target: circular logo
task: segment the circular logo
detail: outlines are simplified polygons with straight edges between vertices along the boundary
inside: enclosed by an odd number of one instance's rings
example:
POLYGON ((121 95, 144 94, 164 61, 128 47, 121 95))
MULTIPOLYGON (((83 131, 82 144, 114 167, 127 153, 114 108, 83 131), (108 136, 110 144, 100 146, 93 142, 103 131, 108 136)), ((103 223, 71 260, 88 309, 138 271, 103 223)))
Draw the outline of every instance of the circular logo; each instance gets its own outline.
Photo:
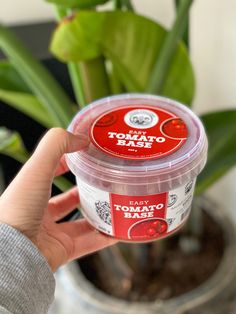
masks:
POLYGON ((145 129, 150 128, 154 126, 158 123, 159 118, 158 118, 157 114, 150 110, 145 109, 137 109, 135 110, 130 111, 125 115, 124 119, 125 123, 129 126, 135 128, 141 129, 145 129))

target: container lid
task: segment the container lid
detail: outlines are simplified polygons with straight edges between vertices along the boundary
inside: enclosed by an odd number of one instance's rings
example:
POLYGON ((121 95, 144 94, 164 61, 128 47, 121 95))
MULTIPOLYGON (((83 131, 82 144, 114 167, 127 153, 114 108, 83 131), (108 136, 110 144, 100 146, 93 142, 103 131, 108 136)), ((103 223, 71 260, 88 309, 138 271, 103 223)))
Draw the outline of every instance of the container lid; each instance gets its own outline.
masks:
POLYGON ((126 94, 104 98, 94 102, 83 109, 75 116, 68 129, 72 133, 83 133, 90 137, 91 142, 88 147, 78 152, 67 154, 67 160, 69 167, 75 175, 87 175, 107 181, 114 182, 136 184, 151 183, 172 180, 188 174, 192 177, 196 176, 202 169, 206 161, 207 151, 207 140, 203 126, 198 117, 187 107, 175 101, 162 97, 144 94, 126 94))

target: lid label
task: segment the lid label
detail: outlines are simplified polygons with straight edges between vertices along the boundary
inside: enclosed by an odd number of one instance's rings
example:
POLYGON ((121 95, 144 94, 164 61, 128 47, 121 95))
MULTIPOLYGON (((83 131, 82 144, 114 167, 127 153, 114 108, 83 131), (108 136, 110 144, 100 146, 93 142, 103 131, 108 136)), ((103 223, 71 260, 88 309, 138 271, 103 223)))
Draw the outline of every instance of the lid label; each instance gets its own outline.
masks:
POLYGON ((92 125, 90 131, 91 140, 95 146, 108 154, 125 159, 148 159, 161 158, 174 152, 182 146, 186 141, 188 134, 187 126, 181 119, 174 114, 161 108, 146 106, 138 108, 134 106, 125 106, 107 112, 97 118, 92 125))

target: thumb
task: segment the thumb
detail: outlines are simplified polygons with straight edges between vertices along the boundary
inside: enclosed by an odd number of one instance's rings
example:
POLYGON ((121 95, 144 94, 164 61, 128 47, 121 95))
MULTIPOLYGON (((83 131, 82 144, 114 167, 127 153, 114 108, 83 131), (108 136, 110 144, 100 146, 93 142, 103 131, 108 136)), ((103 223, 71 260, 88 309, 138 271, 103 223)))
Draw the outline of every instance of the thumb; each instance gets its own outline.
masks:
POLYGON ((23 191, 33 192, 34 191, 39 194, 39 191, 44 191, 46 196, 47 191, 49 192, 54 175, 56 169, 62 156, 66 153, 77 151, 87 146, 89 142, 88 137, 82 134, 76 135, 72 134, 61 128, 51 128, 41 140, 32 156, 30 158, 25 164, 12 182, 3 194, 6 198, 12 195, 12 193, 16 196, 21 196, 23 191))
POLYGON ((26 165, 31 169, 27 171, 35 171, 40 168, 40 176, 50 179, 53 177, 62 156, 67 153, 78 151, 84 148, 89 144, 89 140, 87 136, 83 134, 79 134, 75 135, 61 128, 51 128, 42 139, 36 149, 34 153, 26 165))

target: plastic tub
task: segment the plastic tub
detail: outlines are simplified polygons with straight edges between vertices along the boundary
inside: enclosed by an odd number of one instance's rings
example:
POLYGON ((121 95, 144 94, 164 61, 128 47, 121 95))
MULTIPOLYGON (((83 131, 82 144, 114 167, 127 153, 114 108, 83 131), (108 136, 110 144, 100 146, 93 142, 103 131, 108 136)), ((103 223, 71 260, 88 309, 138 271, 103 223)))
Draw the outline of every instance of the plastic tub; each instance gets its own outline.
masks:
POLYGON ((83 133, 89 136, 91 141, 88 147, 81 151, 67 154, 66 159, 70 170, 75 174, 80 196, 81 209, 84 216, 92 226, 104 233, 124 241, 137 242, 152 241, 169 235, 177 231, 186 221, 190 212, 196 178, 205 165, 207 157, 207 140, 203 125, 197 116, 185 106, 175 101, 161 97, 143 94, 124 94, 105 98, 92 103, 78 113, 74 118, 68 129, 71 133, 83 133))

